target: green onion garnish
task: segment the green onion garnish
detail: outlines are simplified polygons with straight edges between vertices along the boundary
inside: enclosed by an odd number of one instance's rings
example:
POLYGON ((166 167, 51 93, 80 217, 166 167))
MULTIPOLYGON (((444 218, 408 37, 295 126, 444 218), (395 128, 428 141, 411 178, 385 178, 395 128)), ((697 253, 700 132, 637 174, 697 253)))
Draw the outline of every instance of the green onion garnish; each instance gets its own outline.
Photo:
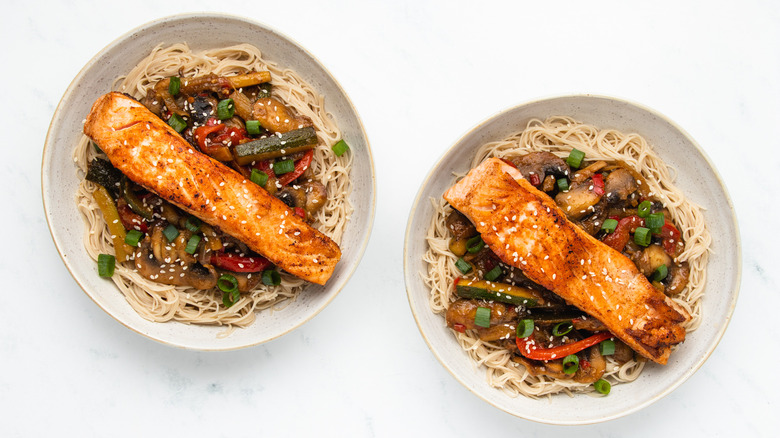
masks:
POLYGON ((665 223, 665 218, 663 212, 653 213, 648 215, 645 220, 645 226, 653 230, 659 230, 665 223))
POLYGON ((270 286, 275 286, 281 284, 281 278, 279 273, 275 270, 264 270, 262 276, 262 280, 263 284, 270 286))
POLYGON ((562 336, 570 332, 573 328, 573 324, 569 321, 567 322, 562 322, 555 325, 552 332, 554 336, 562 336))
POLYGON ((667 277, 668 273, 668 268, 665 263, 657 268, 653 276, 653 281, 661 281, 665 279, 667 277))
POLYGON ((493 281, 495 280, 503 274, 503 272, 499 265, 496 265, 495 267, 485 274, 485 279, 489 281, 493 281))
POLYGON ((335 155, 341 157, 347 150, 348 152, 349 148, 345 141, 342 139, 332 146, 332 149, 335 155))
POLYGON ((246 129, 248 134, 253 135, 259 135, 261 131, 259 121, 257 120, 247 120, 245 123, 246 129))
POLYGON ((639 227, 635 230, 634 237, 634 242, 641 246, 647 246, 650 244, 652 235, 651 234, 650 229, 643 227, 639 227))
POLYGON ((294 161, 290 159, 284 160, 273 163, 273 169, 276 175, 279 175, 291 172, 295 169, 294 161))
POLYGON ((486 328, 490 328, 490 323, 491 309, 484 307, 478 307, 476 311, 475 318, 475 325, 486 328))
POLYGON ((648 201, 643 201, 638 205, 637 210, 638 217, 639 216, 643 218, 648 217, 652 209, 652 202, 648 201))
POLYGON ((569 186, 568 182, 566 178, 562 178, 557 180, 557 185, 559 190, 563 192, 567 191, 569 190, 569 186))
POLYGON ((164 237, 165 236, 169 242, 172 242, 179 235, 179 231, 174 225, 170 224, 163 230, 164 237))
POLYGON ((224 292, 229 293, 237 291, 238 287, 238 281, 233 275, 229 274, 222 274, 217 281, 217 285, 220 290, 224 292))
POLYGON ((180 92, 181 82, 180 78, 176 76, 172 76, 174 77, 170 77, 169 82, 168 90, 169 92, 172 96, 176 96, 180 92))
POLYGON ((572 150, 566 160, 567 164, 572 167, 579 168, 585 156, 585 153, 577 149, 572 149, 572 150))
POLYGON ((235 109, 233 101, 231 98, 222 100, 218 103, 217 110, 217 115, 218 119, 223 120, 229 119, 234 116, 235 109))
POLYGON ((455 262, 455 266, 464 274, 466 274, 472 270, 472 269, 471 265, 462 258, 460 258, 455 262))
POLYGON ((596 391, 602 394, 607 395, 610 393, 611 388, 611 384, 607 381, 603 379, 600 379, 594 383, 594 387, 596 391))
POLYGON ((605 356, 614 354, 615 350, 615 344, 613 340, 609 340, 602 341, 599 345, 599 350, 601 354, 605 356))
POLYGON ((199 244, 201 240, 201 236, 196 234, 191 236, 186 245, 185 250, 188 254, 193 254, 196 252, 198 245, 199 244))
POLYGON ((184 121, 182 117, 177 114, 173 113, 166 123, 179 133, 183 131, 187 126, 186 122, 184 121))
POLYGON ((240 296, 240 291, 237 289, 230 292, 224 292, 222 298, 223 305, 228 308, 235 304, 239 300, 240 296))
POLYGON ((607 219, 603 222, 601 230, 602 228, 606 233, 610 233, 614 232, 618 224, 618 221, 614 219, 607 219))
POLYGON ((267 182, 268 178, 268 176, 265 172, 257 170, 258 169, 253 169, 250 176, 250 180, 254 183, 260 186, 264 187, 267 182))
POLYGON ((480 235, 471 238, 467 240, 467 251, 472 254, 479 252, 483 248, 485 244, 480 235))
POLYGON ((98 269, 98 273, 100 277, 112 277, 114 273, 116 260, 114 255, 106 254, 99 254, 97 259, 98 269))
POLYGON ((125 239, 125 243, 131 246, 136 247, 137 247, 143 235, 143 233, 137 230, 131 230, 127 232, 125 239))
POLYGON ((185 222, 185 228, 190 231, 193 232, 197 232, 201 229, 202 223, 200 219, 196 217, 192 216, 189 216, 185 222))
POLYGON ((577 370, 579 366, 579 359, 577 355, 573 354, 566 356, 563 360, 563 369, 564 373, 569 374, 574 374, 577 370))
POLYGON ((533 333, 534 327, 534 321, 530 319, 524 319, 520 321, 517 327, 517 338, 524 338, 529 336, 533 333))

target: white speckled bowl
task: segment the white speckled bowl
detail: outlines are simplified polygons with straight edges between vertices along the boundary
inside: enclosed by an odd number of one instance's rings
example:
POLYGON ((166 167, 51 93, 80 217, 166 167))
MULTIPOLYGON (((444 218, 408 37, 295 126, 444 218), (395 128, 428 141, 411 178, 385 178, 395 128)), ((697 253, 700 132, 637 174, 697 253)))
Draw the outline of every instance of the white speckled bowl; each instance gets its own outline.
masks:
POLYGON ((82 70, 68 88, 54 114, 44 147, 42 167, 42 189, 45 213, 56 246, 73 277, 96 304, 125 326, 147 337, 172 346, 202 350, 230 350, 263 343, 290 332, 312 318, 329 304, 345 285, 356 268, 366 248, 373 222, 375 207, 375 180, 372 154, 361 120, 346 93, 321 63, 294 41, 267 26, 242 18, 219 14, 204 13, 172 16, 149 23, 131 31, 112 43, 94 57, 82 70), (239 43, 251 43, 262 50, 264 58, 295 71, 325 97, 326 110, 333 115, 354 155, 352 174, 353 190, 350 198, 354 207, 341 247, 343 255, 326 286, 308 285, 298 298, 282 310, 261 312, 252 326, 236 331, 226 338, 218 339, 217 334, 226 329, 220 327, 188 325, 174 322, 154 323, 141 318, 129 305, 113 283, 97 276, 95 262, 88 257, 83 248, 84 221, 76 208, 75 195, 79 182, 71 154, 81 134, 82 122, 96 98, 110 90, 113 81, 130 70, 159 43, 170 44, 183 41, 188 43, 193 50, 226 46, 239 43))
POLYGON ((741 275, 741 251, 737 225, 732 203, 715 168, 695 141, 674 123, 656 112, 636 104, 613 98, 588 95, 574 95, 535 101, 500 112, 470 130, 448 150, 433 167, 423 184, 411 210, 406 233, 404 258, 405 278, 409 302, 423 337, 436 357, 453 376, 476 395, 498 408, 519 417, 544 423, 569 425, 594 423, 609 420, 640 410, 674 390, 696 371, 712 353, 726 329, 736 303, 741 275), (442 316, 432 313, 428 303, 429 291, 419 275, 427 269, 422 257, 427 248, 424 237, 433 213, 429 198, 438 198, 454 183, 453 172, 465 173, 478 147, 487 142, 503 139, 524 128, 530 118, 545 118, 553 115, 565 115, 602 128, 614 128, 624 132, 635 132, 643 135, 666 162, 678 170, 677 185, 694 201, 703 207, 705 218, 713 239, 707 274, 706 294, 703 300, 703 322, 672 355, 667 366, 648 364, 638 380, 629 384, 615 385, 608 397, 596 398, 585 395, 570 397, 561 394, 548 399, 535 400, 521 396, 513 398, 488 385, 483 368, 477 368, 446 327, 442 316))

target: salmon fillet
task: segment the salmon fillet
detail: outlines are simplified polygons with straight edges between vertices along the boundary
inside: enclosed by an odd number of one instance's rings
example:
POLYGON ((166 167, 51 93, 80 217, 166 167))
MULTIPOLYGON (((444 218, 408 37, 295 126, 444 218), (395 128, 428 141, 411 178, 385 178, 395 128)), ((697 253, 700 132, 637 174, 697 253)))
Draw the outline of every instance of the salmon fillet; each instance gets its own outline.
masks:
POLYGON ((173 129, 136 100, 120 93, 112 92, 100 97, 94 104, 85 122, 84 131, 106 154, 113 165, 133 181, 207 223, 238 239, 285 271, 312 283, 323 284, 330 278, 342 253, 335 242, 294 215, 284 203, 225 165, 197 151, 173 129))
POLYGON ((686 336, 682 324, 691 317, 686 311, 652 286, 627 257, 599 241, 568 220, 552 199, 525 180, 517 169, 497 158, 490 158, 471 171, 444 194, 444 199, 471 220, 484 241, 503 262, 521 269, 529 279, 559 295, 571 304, 604 323, 611 333, 642 355, 660 364, 667 363, 672 345, 682 342, 686 336))

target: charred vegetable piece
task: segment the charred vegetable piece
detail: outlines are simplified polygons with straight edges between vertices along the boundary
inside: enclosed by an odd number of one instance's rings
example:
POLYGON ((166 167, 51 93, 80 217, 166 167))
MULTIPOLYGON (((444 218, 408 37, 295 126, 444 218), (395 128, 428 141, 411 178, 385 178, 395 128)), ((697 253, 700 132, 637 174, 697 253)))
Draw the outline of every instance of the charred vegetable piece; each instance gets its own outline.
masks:
POLYGON ((152 210, 144 205, 142 201, 138 198, 133 190, 132 190, 130 182, 125 179, 122 183, 122 194, 125 200, 132 211, 139 215, 148 220, 152 219, 153 214, 152 210))
POLYGON ((236 160, 240 165, 245 165, 255 161, 265 160, 308 150, 313 149, 317 142, 317 138, 316 133, 313 127, 306 127, 278 135, 273 135, 238 145, 235 148, 236 160))
POLYGON ((269 71, 259 71, 257 72, 252 72, 229 77, 227 79, 233 88, 242 88, 263 83, 269 82, 271 79, 271 75, 269 71))
POLYGON ((524 288, 502 283, 464 279, 460 279, 456 284, 456 294, 462 298, 475 299, 481 299, 491 301, 497 301, 510 304, 531 307, 543 304, 543 300, 532 291, 524 288))
POLYGON ((96 158, 89 163, 86 179, 102 186, 109 192, 114 199, 119 197, 122 184, 123 174, 111 164, 108 160, 96 158))
POLYGON ((93 196, 103 215, 111 236, 117 261, 122 262, 126 261, 129 255, 133 253, 132 248, 125 243, 126 231, 121 221, 115 204, 105 187, 101 185, 93 192, 93 196))
POLYGON ((597 344, 614 336, 609 332, 601 332, 579 341, 551 348, 538 348, 536 343, 531 337, 523 338, 516 338, 517 347, 522 355, 527 358, 535 360, 550 360, 559 359, 578 352, 597 344))

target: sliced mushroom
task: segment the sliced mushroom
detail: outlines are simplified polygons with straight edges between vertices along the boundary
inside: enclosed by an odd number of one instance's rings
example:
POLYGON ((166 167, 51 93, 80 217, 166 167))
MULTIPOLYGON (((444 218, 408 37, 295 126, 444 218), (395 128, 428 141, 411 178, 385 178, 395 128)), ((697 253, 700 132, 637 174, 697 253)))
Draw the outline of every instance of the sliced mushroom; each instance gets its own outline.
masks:
POLYGON ((189 286, 199 289, 210 289, 216 286, 218 275, 215 269, 209 265, 205 266, 197 263, 189 264, 182 262, 162 262, 156 258, 152 250, 152 236, 148 236, 139 243, 134 262, 137 272, 145 278, 164 284, 185 286, 189 286))
POLYGON ((261 273, 243 273, 229 272, 236 278, 238 285, 238 290, 241 292, 248 292, 255 288, 259 283, 262 277, 261 273))
POLYGON ((476 300, 460 299, 450 304, 445 317, 448 327, 454 327, 457 323, 463 326, 467 329, 484 329, 475 325, 475 318, 478 307, 486 307, 491 309, 490 322, 490 326, 511 323, 517 319, 517 313, 516 306, 501 303, 476 300))
POLYGON ((623 168, 619 168, 609 173, 605 181, 605 195, 607 202, 612 203, 625 200, 638 189, 638 185, 632 173, 623 168))
POLYGON ((253 115, 259 122, 262 127, 276 133, 284 133, 292 130, 314 125, 309 118, 300 116, 295 116, 290 109, 285 106, 282 102, 273 97, 259 98, 253 106, 253 115))
POLYGON ((679 265, 673 265, 671 266, 667 280, 667 285, 664 292, 668 295, 672 296, 680 293, 687 285, 689 280, 690 268, 687 262, 684 262, 679 265))
POLYGON ((665 265, 669 268, 672 264, 672 260, 661 246, 653 243, 641 251, 634 254, 633 259, 637 267, 643 275, 648 276, 653 275, 660 266, 665 265))
POLYGON ((187 107, 193 120, 197 123, 201 125, 206 123, 208 119, 215 116, 218 102, 215 98, 209 96, 197 95, 187 107))
POLYGON ((590 178, 596 173, 608 164, 604 161, 597 161, 578 171, 571 176, 571 181, 574 183, 580 183, 585 181, 590 178))
POLYGON ((537 175, 540 182, 544 181, 550 176, 561 178, 569 175, 570 169, 568 165, 564 160, 549 152, 534 152, 516 157, 511 160, 521 173, 525 179, 529 179, 531 175, 537 175))
POLYGON ((555 198, 556 204, 560 207, 570 220, 576 220, 580 219, 593 211, 593 206, 597 204, 602 197, 590 189, 591 184, 586 181, 583 182, 575 183, 568 191, 558 193, 555 198))
POLYGON ((325 186, 321 183, 317 181, 310 181, 305 183, 301 187, 305 193, 305 204, 304 209, 309 215, 313 215, 323 207, 327 199, 327 191, 325 186))
POLYGON ((578 355, 580 362, 579 366, 573 377, 573 380, 579 383, 593 383, 602 377, 606 369, 606 360, 600 353, 597 347, 591 347, 591 348, 580 353, 578 355), (586 358, 588 360, 582 360, 586 358))
POLYGON ((281 189, 275 193, 275 196, 287 205, 288 207, 293 208, 298 207, 303 208, 306 203, 306 195, 303 189, 299 188, 297 189, 289 186, 281 189))

